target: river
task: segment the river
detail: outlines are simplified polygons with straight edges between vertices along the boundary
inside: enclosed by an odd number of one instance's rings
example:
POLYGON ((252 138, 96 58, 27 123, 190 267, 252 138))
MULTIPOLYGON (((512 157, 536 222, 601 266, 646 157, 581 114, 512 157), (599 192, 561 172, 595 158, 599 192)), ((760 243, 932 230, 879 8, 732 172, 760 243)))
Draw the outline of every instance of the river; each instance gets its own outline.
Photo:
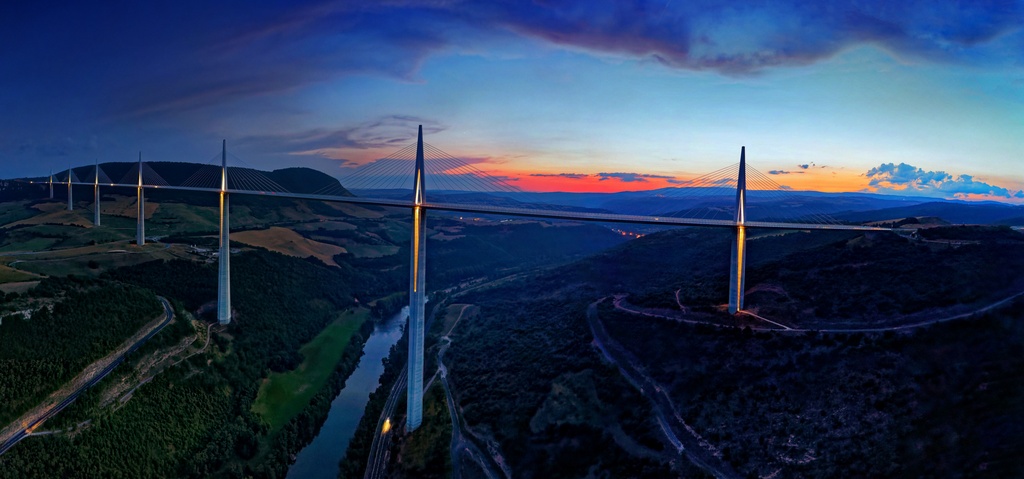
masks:
POLYGON ((346 382, 345 387, 332 402, 328 417, 316 438, 298 453, 295 463, 288 470, 287 479, 336 479, 338 472, 338 464, 343 457, 361 418, 369 398, 369 394, 378 387, 383 368, 382 360, 387 356, 392 346, 400 339, 404 325, 408 317, 408 306, 399 313, 376 326, 373 332, 364 345, 364 353, 355 370, 346 382))

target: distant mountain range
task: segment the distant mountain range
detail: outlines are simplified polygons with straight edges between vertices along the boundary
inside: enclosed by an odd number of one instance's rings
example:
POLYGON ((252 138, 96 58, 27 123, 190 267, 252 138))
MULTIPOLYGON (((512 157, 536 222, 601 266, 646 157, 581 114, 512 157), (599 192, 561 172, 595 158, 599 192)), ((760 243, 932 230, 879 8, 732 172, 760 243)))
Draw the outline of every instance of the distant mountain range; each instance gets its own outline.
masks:
MULTIPOLYGON (((786 191, 768 192, 753 190, 748 192, 747 219, 753 221, 796 221, 819 222, 824 217, 851 223, 896 220, 911 217, 936 217, 953 224, 993 224, 1024 226, 1024 205, 1012 205, 995 202, 972 202, 911 196, 896 196, 867 193, 826 193, 810 191, 786 191)), ((637 215, 702 217, 708 219, 732 219, 736 194, 724 187, 688 189, 685 196, 677 188, 609 193, 529 192, 479 192, 428 190, 429 201, 457 204, 498 206, 517 208, 538 208, 545 209, 637 215)), ((356 189, 349 191, 334 177, 310 168, 297 167, 258 172, 292 193, 311 194, 328 190, 333 194, 396 199, 411 199, 411 191, 403 189, 375 190, 356 189)), ((145 164, 171 184, 178 185, 187 182, 197 171, 199 164, 182 162, 153 162, 145 164)), ((120 182, 136 164, 131 162, 108 162, 99 165, 113 182, 120 182)), ((93 165, 72 168, 80 181, 89 181, 93 174, 93 165)), ((236 171, 259 171, 232 167, 236 171)), ((38 182, 47 178, 33 178, 38 182)))
MULTIPOLYGON (((777 220, 784 221, 804 220, 814 222, 824 216, 843 222, 858 223, 899 219, 910 217, 936 217, 953 224, 998 224, 1018 226, 1024 225, 1024 207, 994 202, 971 202, 911 196, 896 196, 866 193, 828 193, 808 191, 792 192, 774 192, 750 191, 748 195, 748 220, 757 221, 777 220)), ((637 215, 698 216, 709 219, 732 219, 736 195, 721 188, 707 188, 685 197, 679 197, 679 190, 669 189, 607 193, 570 193, 560 192, 536 193, 428 191, 428 199, 433 202, 514 207, 530 207, 537 204, 554 205, 543 208, 637 215)), ((401 199, 411 198, 411 190, 357 190, 351 190, 358 196, 401 199)))
MULTIPOLYGON (((303 167, 293 167, 267 171, 230 166, 229 177, 244 171, 258 173, 291 193, 310 194, 329 190, 333 196, 353 196, 350 192, 344 188, 336 178, 314 169, 303 167)), ((201 167, 220 169, 219 165, 193 163, 189 162, 150 162, 145 164, 171 185, 181 185, 192 180, 193 184, 200 175, 204 178, 195 186, 219 188, 219 174, 205 174, 213 171, 197 173, 201 167)), ((126 183, 135 184, 135 178, 124 178, 137 167, 135 162, 107 162, 99 164, 100 169, 112 182, 119 183, 124 179, 126 183)), ((94 177, 94 165, 71 168, 80 182, 91 182, 94 177)), ((47 177, 28 178, 34 181, 47 181, 47 177)))

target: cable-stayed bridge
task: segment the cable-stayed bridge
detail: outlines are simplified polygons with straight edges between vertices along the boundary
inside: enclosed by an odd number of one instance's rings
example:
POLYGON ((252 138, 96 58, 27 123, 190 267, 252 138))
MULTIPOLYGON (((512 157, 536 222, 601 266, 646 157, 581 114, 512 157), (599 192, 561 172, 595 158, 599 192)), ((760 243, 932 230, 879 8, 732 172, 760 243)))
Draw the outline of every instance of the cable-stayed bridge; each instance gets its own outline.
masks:
MULTIPOLYGON (((229 166, 226 141, 218 155, 204 164, 164 171, 163 175, 141 159, 127 166, 115 182, 98 164, 66 170, 37 183, 47 185, 51 199, 55 188, 67 187, 68 210, 74 209, 73 186, 91 186, 94 191, 94 224, 100 225, 100 189, 106 187, 135 188, 137 197, 137 245, 145 244, 145 191, 160 189, 218 194, 220 199, 220 252, 218 256, 218 321, 224 325, 231 321, 230 282, 230 196, 237 194, 405 208, 412 210, 413 226, 411 242, 408 396, 407 428, 412 431, 422 423, 424 328, 425 323, 426 217, 428 210, 614 223, 732 228, 735 232, 730 265, 729 312, 742 311, 744 303, 747 228, 806 230, 845 230, 878 231, 888 229, 840 222, 747 164, 743 147, 738 163, 657 191, 654 196, 614 209, 565 204, 550 194, 530 192, 517 187, 514 179, 491 175, 475 167, 472 162, 452 156, 424 142, 421 126, 415 143, 360 168, 339 182, 327 178, 321 186, 289 181, 289 175, 278 170, 275 179, 253 168, 229 166)), ((232 155, 233 164, 244 162, 232 155)))

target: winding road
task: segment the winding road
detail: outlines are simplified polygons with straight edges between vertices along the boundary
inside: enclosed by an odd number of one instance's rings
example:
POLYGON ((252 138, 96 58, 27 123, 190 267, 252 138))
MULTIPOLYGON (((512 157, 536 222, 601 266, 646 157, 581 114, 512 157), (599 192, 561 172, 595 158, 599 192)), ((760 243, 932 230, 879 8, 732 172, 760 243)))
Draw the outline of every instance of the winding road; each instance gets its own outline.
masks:
POLYGON ((53 417, 75 401, 85 391, 99 382, 124 361, 126 357, 135 351, 151 338, 158 333, 174 319, 173 309, 167 300, 162 297, 158 297, 163 306, 165 319, 156 327, 127 349, 96 375, 67 397, 52 407, 24 429, 0 445, 0 456, 23 439, 33 434, 33 431, 49 419, 53 417))
POLYGON ((484 453, 474 441, 467 439, 463 433, 463 426, 459 416, 458 408, 451 390, 447 376, 447 368, 443 361, 444 354, 451 345, 450 333, 462 318, 466 310, 472 305, 463 305, 458 318, 453 323, 447 332, 440 338, 443 342, 437 354, 438 370, 445 394, 452 425, 452 437, 450 447, 450 451, 452 463, 452 479, 461 479, 462 475, 461 467, 462 463, 461 458, 462 454, 466 454, 470 460, 477 464, 482 472, 490 479, 497 479, 504 476, 496 473, 494 469, 500 469, 496 464, 492 464, 493 456, 484 453))
MULTIPOLYGON (((753 331, 769 331, 793 333, 808 333, 812 332, 829 333, 872 333, 913 329, 966 318, 996 309, 1024 295, 1024 290, 1000 300, 974 310, 951 316, 926 320, 907 324, 877 327, 853 328, 793 328, 760 316, 748 311, 741 310, 737 313, 747 315, 780 327, 748 327, 753 331)), ((621 294, 613 297, 613 305, 618 310, 633 314, 659 318, 691 324, 699 324, 725 328, 740 328, 739 326, 720 324, 699 320, 687 319, 644 311, 637 309, 632 309, 623 304, 627 295, 621 294)))
POLYGON ((694 429, 685 422, 674 406, 665 388, 643 372, 631 359, 629 353, 609 335, 598 315, 597 306, 607 298, 603 298, 588 305, 586 317, 594 338, 594 344, 608 361, 615 365, 629 382, 640 391, 643 396, 649 400, 654 408, 660 425, 669 443, 680 453, 684 455, 692 462, 717 478, 722 479, 740 478, 739 474, 727 463, 720 458, 717 449, 700 436, 694 429))

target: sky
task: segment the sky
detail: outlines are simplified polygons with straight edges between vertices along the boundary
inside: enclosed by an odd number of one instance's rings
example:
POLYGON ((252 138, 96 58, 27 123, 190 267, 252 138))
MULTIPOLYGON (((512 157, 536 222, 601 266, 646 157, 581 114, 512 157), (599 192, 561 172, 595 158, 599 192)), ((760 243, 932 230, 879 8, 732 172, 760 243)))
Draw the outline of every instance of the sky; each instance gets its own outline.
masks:
POLYGON ((133 161, 141 150, 145 160, 210 162, 219 152, 221 138, 244 166, 268 169, 307 165, 344 179, 355 169, 409 145, 423 124, 426 142, 520 188, 541 191, 617 191, 662 188, 736 163, 745 145, 749 164, 784 186, 798 190, 851 191, 1024 202, 1024 1, 815 2, 799 1, 445 1, 185 1, 3 2, 0 6, 0 177, 34 176, 96 161, 133 161))

